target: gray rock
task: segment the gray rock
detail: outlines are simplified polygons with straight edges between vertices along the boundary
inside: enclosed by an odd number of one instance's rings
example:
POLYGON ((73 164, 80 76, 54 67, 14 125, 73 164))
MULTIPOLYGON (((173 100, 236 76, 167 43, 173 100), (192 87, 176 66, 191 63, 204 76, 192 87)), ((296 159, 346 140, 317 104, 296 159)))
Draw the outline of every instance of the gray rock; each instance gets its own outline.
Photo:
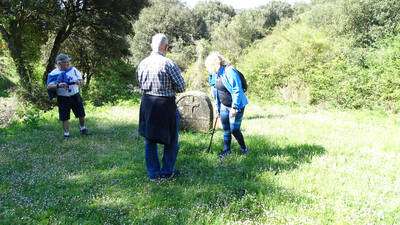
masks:
POLYGON ((181 116, 181 120, 180 129, 187 130, 201 132, 207 132, 212 129, 214 116, 213 107, 210 98, 204 92, 196 91, 190 91, 182 94, 178 96, 177 100, 177 104, 179 112, 181 116))

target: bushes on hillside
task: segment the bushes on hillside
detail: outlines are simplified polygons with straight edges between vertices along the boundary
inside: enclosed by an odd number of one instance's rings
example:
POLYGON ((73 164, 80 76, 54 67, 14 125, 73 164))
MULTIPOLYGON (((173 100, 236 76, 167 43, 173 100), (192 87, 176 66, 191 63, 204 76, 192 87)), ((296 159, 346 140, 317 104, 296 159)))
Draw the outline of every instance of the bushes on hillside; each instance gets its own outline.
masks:
POLYGON ((235 62, 243 52, 243 50, 251 45, 255 41, 262 38, 282 19, 292 17, 294 12, 292 8, 288 3, 276 1, 273 1, 258 9, 245 11, 235 16, 231 22, 224 21, 219 24, 211 35, 213 49, 220 51, 233 62, 235 62))
POLYGON ((313 7, 308 13, 307 19, 316 27, 320 27, 328 31, 333 31, 333 34, 340 35, 344 35, 354 40, 354 45, 364 47, 369 46, 383 38, 397 34, 399 30, 400 17, 397 15, 400 10, 400 1, 386 0, 366 0, 362 1, 356 0, 335 0, 333 1, 316 1, 313 7))
POLYGON ((280 29, 252 48, 249 53, 243 56, 238 66, 248 76, 249 89, 249 93, 254 95, 263 99, 274 99, 283 98, 284 100, 295 101, 318 102, 320 100, 329 98, 329 89, 324 93, 320 92, 325 88, 330 88, 332 83, 334 83, 335 76, 327 77, 326 71, 335 66, 331 65, 341 63, 340 53, 335 52, 335 43, 331 41, 325 34, 309 27, 303 24, 296 24, 287 29, 280 29), (319 87, 315 86, 310 86, 309 83, 314 83, 318 83, 319 87), (301 94, 307 90, 308 93, 301 94), (312 79, 320 80, 316 82, 312 79))
POLYGON ((393 111, 400 111, 400 79, 398 75, 400 71, 400 36, 392 38, 379 42, 380 48, 374 49, 352 48, 352 42, 346 39, 329 37, 327 33, 311 27, 303 23, 292 25, 287 29, 282 28, 277 30, 270 36, 252 48, 248 54, 244 55, 238 67, 248 76, 249 93, 262 99, 279 100, 317 105, 326 104, 337 107, 354 109, 365 108, 382 108, 393 111))

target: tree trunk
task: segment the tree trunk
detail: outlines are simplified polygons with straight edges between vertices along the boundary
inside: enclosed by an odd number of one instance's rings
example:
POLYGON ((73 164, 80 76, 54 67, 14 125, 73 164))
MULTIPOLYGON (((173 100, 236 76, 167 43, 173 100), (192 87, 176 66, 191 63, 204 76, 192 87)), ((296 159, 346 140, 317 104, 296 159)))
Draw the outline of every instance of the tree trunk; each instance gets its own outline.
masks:
POLYGON ((0 32, 2 35, 8 46, 9 51, 10 49, 10 54, 13 60, 16 65, 18 74, 21 80, 20 81, 21 85, 28 90, 29 89, 29 82, 31 82, 33 74, 33 70, 32 68, 30 72, 28 65, 30 63, 26 61, 24 58, 22 52, 23 45, 22 36, 21 32, 16 23, 15 23, 11 25, 11 30, 9 34, 6 29, 2 26, 0 26, 0 32))
POLYGON ((61 48, 62 43, 68 38, 71 33, 73 28, 72 24, 70 24, 65 26, 64 26, 59 30, 57 34, 48 60, 47 59, 47 64, 46 69, 43 75, 43 82, 46 83, 47 83, 47 77, 50 72, 54 69, 55 61, 56 58, 61 48))
POLYGON ((92 74, 87 74, 86 81, 86 85, 85 83, 86 87, 88 87, 90 86, 90 82, 92 77, 92 74))

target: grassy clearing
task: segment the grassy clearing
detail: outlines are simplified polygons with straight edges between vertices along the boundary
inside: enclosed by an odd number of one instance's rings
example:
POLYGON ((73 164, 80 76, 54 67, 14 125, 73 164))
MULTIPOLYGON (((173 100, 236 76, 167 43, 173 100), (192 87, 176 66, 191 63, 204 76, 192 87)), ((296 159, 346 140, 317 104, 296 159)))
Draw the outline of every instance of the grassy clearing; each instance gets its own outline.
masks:
POLYGON ((177 165, 183 171, 183 176, 173 181, 156 184, 147 181, 144 165, 143 141, 137 133, 138 106, 126 105, 89 109, 89 126, 94 135, 87 137, 79 137, 76 120, 72 123, 74 137, 67 142, 63 141, 55 111, 47 112, 35 128, 15 124, 9 128, 0 130, 0 224, 227 224, 231 223, 242 224, 393 224, 400 223, 400 159, 399 120, 395 116, 372 112, 346 112, 324 111, 284 106, 249 107, 243 126, 251 153, 245 157, 238 154, 238 145, 234 145, 235 153, 221 164, 215 153, 222 148, 222 132, 217 132, 212 154, 205 153, 210 135, 203 134, 183 133, 181 137, 181 149, 177 165))

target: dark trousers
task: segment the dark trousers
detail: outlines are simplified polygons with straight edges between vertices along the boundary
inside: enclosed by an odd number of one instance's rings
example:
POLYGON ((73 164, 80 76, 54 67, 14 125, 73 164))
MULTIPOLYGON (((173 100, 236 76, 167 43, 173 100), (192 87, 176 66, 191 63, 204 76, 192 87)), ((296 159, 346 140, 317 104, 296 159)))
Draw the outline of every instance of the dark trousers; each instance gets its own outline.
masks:
POLYGON ((158 151, 157 142, 149 139, 145 138, 145 155, 147 171, 148 177, 152 179, 159 177, 161 175, 169 175, 173 173, 175 169, 175 165, 179 149, 179 145, 178 141, 179 137, 178 135, 179 129, 179 120, 180 120, 178 111, 176 113, 176 134, 172 140, 169 144, 164 144, 164 149, 162 161, 162 167, 160 166, 160 162, 158 156, 158 151))
POLYGON ((244 109, 243 109, 234 116, 236 117, 230 117, 230 112, 231 108, 227 107, 222 104, 221 105, 220 112, 220 116, 221 122, 224 132, 224 151, 230 151, 231 149, 231 145, 232 135, 233 135, 239 144, 241 149, 246 149, 246 147, 243 135, 240 129, 240 128, 244 113, 244 109))

